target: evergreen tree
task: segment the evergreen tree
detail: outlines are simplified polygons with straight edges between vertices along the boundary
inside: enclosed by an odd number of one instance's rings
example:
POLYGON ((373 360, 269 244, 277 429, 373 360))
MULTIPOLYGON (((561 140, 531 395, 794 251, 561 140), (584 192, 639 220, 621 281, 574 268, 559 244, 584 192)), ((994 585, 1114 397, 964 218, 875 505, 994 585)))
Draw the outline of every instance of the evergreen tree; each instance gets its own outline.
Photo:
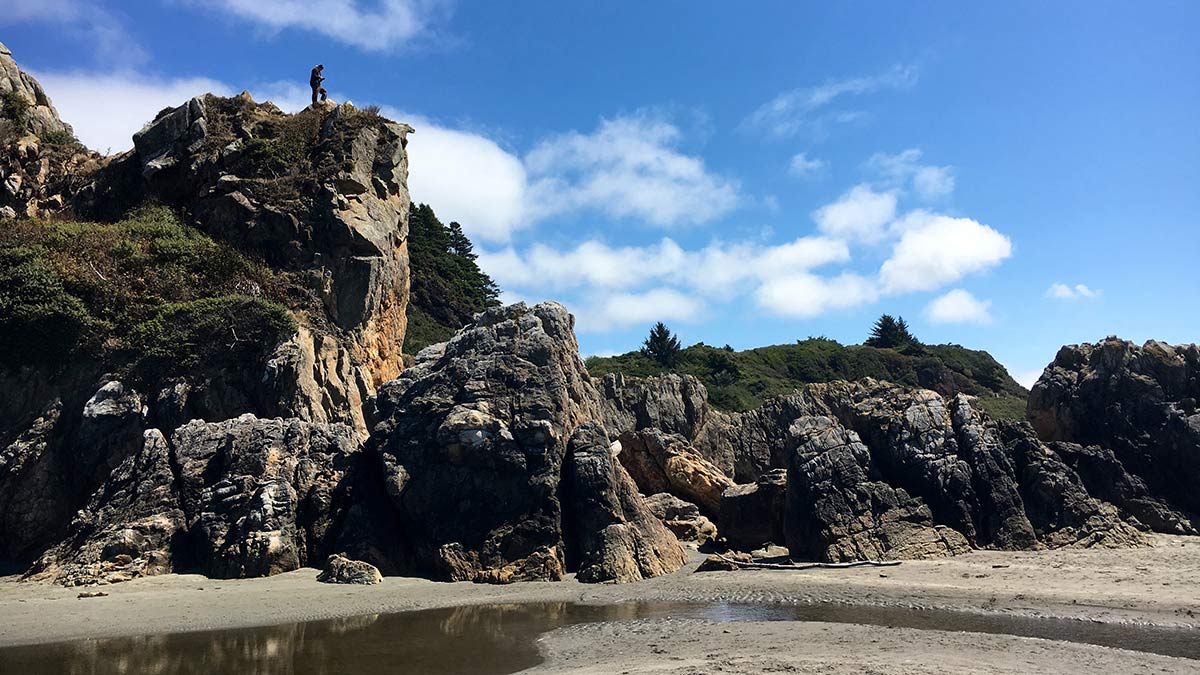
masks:
POLYGON ((913 344, 918 344, 918 342, 908 329, 908 325, 902 317, 897 318, 884 313, 874 324, 870 336, 864 343, 868 346, 882 348, 898 348, 913 344))
POLYGON ((473 253, 473 245, 462 229, 461 225, 457 222, 451 222, 448 229, 449 247, 450 252, 465 259, 472 260, 476 260, 478 256, 473 253))
POLYGON ((680 342, 662 322, 658 322, 651 330, 648 337, 643 344, 642 353, 656 361, 664 367, 672 367, 677 364, 681 350, 680 342))
POLYGON ((458 223, 443 224, 427 204, 413 204, 410 211, 408 244, 411 270, 411 291, 408 312, 409 323, 404 348, 407 353, 414 353, 425 346, 446 339, 471 320, 474 314, 498 303, 499 291, 492 279, 478 267, 472 244, 458 223))

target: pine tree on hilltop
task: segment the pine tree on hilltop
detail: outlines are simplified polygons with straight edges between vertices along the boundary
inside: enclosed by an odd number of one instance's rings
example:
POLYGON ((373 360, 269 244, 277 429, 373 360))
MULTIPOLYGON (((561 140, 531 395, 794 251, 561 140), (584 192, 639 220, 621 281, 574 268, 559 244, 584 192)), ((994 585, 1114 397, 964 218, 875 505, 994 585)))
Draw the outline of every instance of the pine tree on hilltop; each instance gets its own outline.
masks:
POLYGON ((906 321, 901 317, 897 318, 884 313, 874 324, 870 336, 865 342, 866 346, 881 348, 896 348, 919 343, 909 330, 906 321))
POLYGON ((664 367, 672 367, 678 363, 681 348, 679 340, 662 322, 658 322, 651 330, 648 337, 643 344, 642 353, 654 360, 664 367))

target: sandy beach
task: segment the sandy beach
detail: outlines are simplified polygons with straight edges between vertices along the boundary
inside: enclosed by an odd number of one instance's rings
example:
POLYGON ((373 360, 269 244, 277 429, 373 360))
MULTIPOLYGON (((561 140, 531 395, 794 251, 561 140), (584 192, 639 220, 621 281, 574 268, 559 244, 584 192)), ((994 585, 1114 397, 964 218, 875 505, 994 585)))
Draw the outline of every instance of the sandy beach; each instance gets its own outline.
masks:
MULTIPOLYGON (((102 587, 109 596, 77 599, 80 590, 7 578, 0 582, 0 647, 88 638, 270 625, 298 621, 485 603, 558 602, 605 604, 635 601, 693 602, 706 601, 800 604, 831 603, 851 606, 940 609, 1022 617, 1051 617, 1097 622, 1197 629, 1200 617, 1200 537, 1158 536, 1152 548, 1018 552, 980 551, 949 559, 905 562, 898 567, 691 573, 703 556, 693 551, 691 563, 676 574, 627 585, 588 585, 573 581, 495 586, 389 577, 379 586, 337 586, 315 582, 316 570, 304 569, 264 579, 216 580, 194 575, 162 576, 102 587)), ((918 673, 949 669, 964 672, 1077 672, 1103 666, 1122 672, 1198 672, 1197 661, 1063 642, 1006 636, 812 622, 712 622, 674 618, 569 626, 544 635, 538 643, 547 659, 536 672, 838 672, 918 673), (847 654, 847 644, 869 644, 878 665, 847 654), (721 665, 698 669, 697 663, 721 665)))

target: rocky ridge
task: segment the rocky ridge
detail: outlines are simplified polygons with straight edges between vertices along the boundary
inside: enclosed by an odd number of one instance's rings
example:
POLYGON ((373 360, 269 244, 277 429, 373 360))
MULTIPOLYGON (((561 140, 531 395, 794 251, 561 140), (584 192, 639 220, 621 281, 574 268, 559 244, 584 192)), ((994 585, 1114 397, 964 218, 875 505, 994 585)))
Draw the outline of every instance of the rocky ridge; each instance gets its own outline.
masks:
MULTIPOLYGON (((59 370, 31 364, 0 370, 0 558, 19 565, 32 577, 82 586, 185 570, 217 577, 263 576, 327 562, 331 577, 360 577, 363 570, 492 583, 535 580, 633 581, 677 570, 685 561, 680 538, 750 550, 784 542, 794 557, 829 561, 944 556, 976 548, 1142 545, 1142 529, 1195 532, 1197 504, 1190 490, 1200 449, 1196 347, 1116 342, 1064 348, 1029 397, 1029 424, 994 420, 974 398, 868 379, 811 384, 742 413, 722 413, 709 405, 707 388, 692 376, 593 378, 579 357, 572 316, 558 303, 488 308, 447 341, 422 350, 407 370, 401 357, 410 274, 407 253, 407 127, 347 105, 318 105, 292 116, 245 94, 229 99, 203 95, 162 113, 135 137, 133 150, 67 171, 61 206, 103 221, 149 198, 172 206, 196 229, 264 260, 296 283, 295 330, 260 361, 157 380, 127 378, 85 358, 59 370)), ((3 152, 27 162, 31 151, 17 143, 3 152)), ((21 218, 54 213, 39 207, 21 218)))

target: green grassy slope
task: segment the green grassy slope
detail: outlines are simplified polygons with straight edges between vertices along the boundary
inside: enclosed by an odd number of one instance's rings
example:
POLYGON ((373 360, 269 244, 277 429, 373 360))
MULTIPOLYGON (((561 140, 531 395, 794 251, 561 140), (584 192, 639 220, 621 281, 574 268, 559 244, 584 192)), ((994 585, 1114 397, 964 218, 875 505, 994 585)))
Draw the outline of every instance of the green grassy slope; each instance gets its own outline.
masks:
MULTIPOLYGON (((744 411, 759 406, 767 397, 788 393, 807 383, 868 377, 932 389, 944 395, 963 393, 979 396, 982 407, 995 416, 1010 419, 1023 419, 1026 392, 989 353, 954 345, 914 345, 896 350, 855 345, 845 346, 833 340, 814 338, 793 344, 769 346, 737 352, 700 344, 683 349, 678 365, 671 371, 696 376, 707 386, 712 404, 725 410, 744 411)), ((608 358, 592 357, 586 362, 593 376, 615 371, 634 376, 651 376, 666 372, 659 364, 638 351, 608 358)))

